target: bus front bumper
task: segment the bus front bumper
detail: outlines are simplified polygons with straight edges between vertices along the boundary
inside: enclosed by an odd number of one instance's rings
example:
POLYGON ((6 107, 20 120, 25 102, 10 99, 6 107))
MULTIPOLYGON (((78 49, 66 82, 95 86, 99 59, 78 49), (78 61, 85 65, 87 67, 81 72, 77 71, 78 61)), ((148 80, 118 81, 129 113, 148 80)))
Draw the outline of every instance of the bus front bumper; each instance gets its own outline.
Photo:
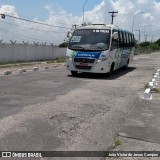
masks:
POLYGON ((111 63, 110 63, 109 59, 105 60, 106 61, 102 61, 94 60, 96 61, 92 64, 82 64, 73 62, 73 60, 71 59, 66 59, 66 61, 67 69, 71 71, 85 72, 92 73, 108 73, 110 70, 111 63))

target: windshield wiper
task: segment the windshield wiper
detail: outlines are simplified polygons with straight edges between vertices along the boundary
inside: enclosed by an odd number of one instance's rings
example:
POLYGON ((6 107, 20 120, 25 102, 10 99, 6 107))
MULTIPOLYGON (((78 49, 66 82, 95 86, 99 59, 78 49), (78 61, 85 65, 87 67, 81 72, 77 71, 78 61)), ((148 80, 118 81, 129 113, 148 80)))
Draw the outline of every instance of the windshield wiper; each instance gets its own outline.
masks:
POLYGON ((83 47, 78 45, 74 45, 69 47, 71 49, 80 49, 87 50, 83 47))
POLYGON ((91 45, 90 48, 94 48, 96 50, 103 50, 105 49, 99 46, 97 46, 91 45))

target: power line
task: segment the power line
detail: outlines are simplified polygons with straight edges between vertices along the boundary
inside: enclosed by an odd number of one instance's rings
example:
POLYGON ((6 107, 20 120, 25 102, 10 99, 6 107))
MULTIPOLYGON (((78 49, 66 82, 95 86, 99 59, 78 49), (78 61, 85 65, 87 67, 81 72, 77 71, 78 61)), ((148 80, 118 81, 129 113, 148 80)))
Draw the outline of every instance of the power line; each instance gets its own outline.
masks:
MULTIPOLYGON (((38 31, 50 32, 57 33, 68 33, 66 32, 60 32, 49 30, 45 30, 37 28, 30 27, 28 28, 26 27, 28 30, 31 29, 38 31)), ((19 26, 19 25, 8 22, 3 22, 5 21, 0 20, 0 22, 10 25, 17 27, 19 26)), ((24 29, 18 28, 21 30, 26 31, 26 29, 24 29)))
POLYGON ((4 20, 5 18, 5 16, 16 19, 24 21, 33 23, 47 26, 60 28, 67 29, 72 29, 70 28, 69 28, 61 26, 48 24, 34 21, 26 19, 13 16, 5 14, 0 13, 1 16, 4 20))
POLYGON ((36 40, 40 41, 40 39, 37 39, 32 37, 26 36, 13 32, 10 31, 3 28, 0 28, 0 30, 4 31, 8 33, 10 33, 16 37, 20 38, 24 40, 36 40), (17 36, 18 35, 20 36, 17 36), (25 37, 27 38, 24 38, 25 37))
POLYGON ((28 38, 23 38, 25 37, 19 34, 17 35, 16 33, 12 32, 9 31, 4 29, 0 28, 0 30, 7 32, 7 33, 10 32, 13 39, 13 36, 19 39, 23 40, 27 40, 28 41, 32 39, 33 40, 38 40, 39 42, 39 39, 37 39, 25 36, 26 37, 28 38), (19 35, 21 36, 18 36, 19 35))

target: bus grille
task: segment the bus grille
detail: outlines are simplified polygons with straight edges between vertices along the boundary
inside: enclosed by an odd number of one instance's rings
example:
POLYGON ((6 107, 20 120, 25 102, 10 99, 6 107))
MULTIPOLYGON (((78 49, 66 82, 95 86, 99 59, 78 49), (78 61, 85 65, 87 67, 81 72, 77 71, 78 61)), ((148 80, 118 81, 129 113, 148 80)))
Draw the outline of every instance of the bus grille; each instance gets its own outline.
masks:
POLYGON ((82 58, 74 58, 75 67, 78 69, 91 70, 94 64, 95 60, 96 59, 82 58))
POLYGON ((91 66, 84 66, 76 65, 77 70, 78 69, 82 69, 89 70, 93 67, 91 66))
POLYGON ((91 59, 83 58, 74 58, 74 62, 88 63, 94 63, 95 59, 91 59))

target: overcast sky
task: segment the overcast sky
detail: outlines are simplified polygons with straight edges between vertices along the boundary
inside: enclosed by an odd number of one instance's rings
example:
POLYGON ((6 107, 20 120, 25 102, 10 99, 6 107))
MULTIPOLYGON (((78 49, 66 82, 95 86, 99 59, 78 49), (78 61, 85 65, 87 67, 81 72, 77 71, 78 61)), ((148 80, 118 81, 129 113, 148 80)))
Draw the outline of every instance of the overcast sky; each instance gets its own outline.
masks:
MULTIPOLYGON (((0 0, 0 13, 14 16, 40 22, 41 23, 52 24, 50 25, 65 27, 65 28, 52 27, 35 24, 18 20, 8 17, 4 19, 0 18, 0 41, 2 38, 5 43, 11 40, 20 42, 25 41, 33 42, 34 41, 42 43, 43 42, 58 44, 62 42, 65 38, 68 31, 69 31, 73 24, 81 25, 83 18, 83 5, 86 0, 26 0, 0 0)), ((118 13, 114 20, 114 24, 118 26, 126 29, 132 31, 133 17, 135 18, 134 30, 141 30, 141 40, 144 40, 144 35, 148 35, 147 40, 156 39, 160 38, 160 1, 156 0, 88 0, 85 6, 85 21, 93 23, 102 23, 111 24, 111 16, 107 13, 110 11, 118 11, 118 13)), ((134 31, 136 37, 138 38, 138 32, 134 31)))

